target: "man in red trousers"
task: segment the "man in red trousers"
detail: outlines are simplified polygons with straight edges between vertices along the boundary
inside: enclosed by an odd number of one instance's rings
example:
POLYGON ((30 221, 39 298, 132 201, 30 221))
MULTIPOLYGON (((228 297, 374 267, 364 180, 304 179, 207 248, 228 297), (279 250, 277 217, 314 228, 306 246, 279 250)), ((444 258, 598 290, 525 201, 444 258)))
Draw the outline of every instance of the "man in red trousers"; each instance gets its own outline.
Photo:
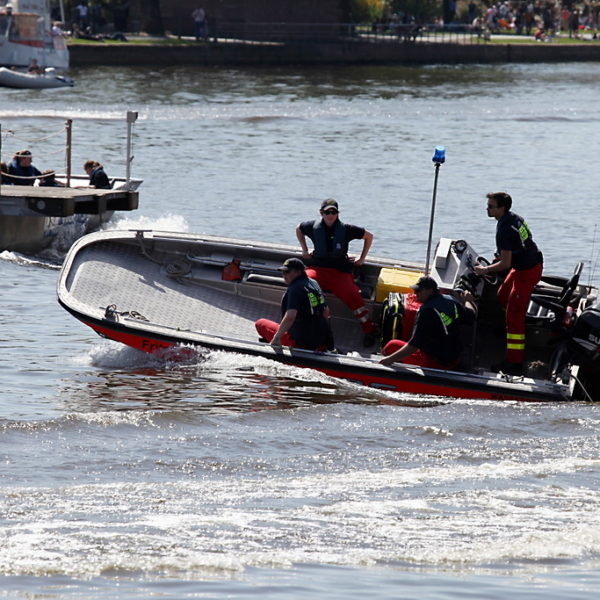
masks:
POLYGON ((540 280, 543 268, 543 256, 534 241, 530 230, 524 219, 511 211, 512 199, 506 192, 487 193, 487 216, 497 219, 496 240, 497 250, 495 262, 488 266, 478 265, 473 268, 478 275, 508 271, 506 278, 498 290, 498 297, 506 312, 506 325, 507 347, 505 362, 491 366, 493 370, 515 375, 522 375, 525 350, 525 325, 527 308, 535 286, 540 280))
POLYGON ((339 206, 335 199, 327 199, 322 202, 320 210, 321 219, 302 222, 296 227, 296 235, 302 249, 303 258, 311 263, 306 275, 318 282, 322 289, 333 293, 348 306, 360 323, 364 333, 364 346, 372 346, 379 336, 378 326, 371 320, 366 305, 354 280, 353 269, 364 264, 373 240, 373 234, 362 227, 342 223, 339 218, 339 206), (353 261, 348 256, 349 242, 359 239, 363 239, 363 247, 359 258, 353 261), (307 236, 313 242, 314 250, 309 252, 306 240, 307 236))

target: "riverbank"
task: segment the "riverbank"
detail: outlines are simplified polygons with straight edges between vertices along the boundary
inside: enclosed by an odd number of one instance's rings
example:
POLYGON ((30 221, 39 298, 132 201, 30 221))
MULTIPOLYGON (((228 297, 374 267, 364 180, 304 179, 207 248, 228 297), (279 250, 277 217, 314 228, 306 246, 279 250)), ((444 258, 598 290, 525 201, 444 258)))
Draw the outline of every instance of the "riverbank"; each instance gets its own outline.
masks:
POLYGON ((254 43, 220 40, 216 42, 201 42, 196 44, 168 43, 100 43, 94 44, 73 42, 69 44, 72 67, 97 66, 146 65, 165 66, 191 64, 208 66, 215 65, 364 64, 435 64, 541 62, 600 61, 600 42, 566 44, 540 43, 491 43, 469 44, 440 42, 392 43, 360 42, 316 42, 254 43))

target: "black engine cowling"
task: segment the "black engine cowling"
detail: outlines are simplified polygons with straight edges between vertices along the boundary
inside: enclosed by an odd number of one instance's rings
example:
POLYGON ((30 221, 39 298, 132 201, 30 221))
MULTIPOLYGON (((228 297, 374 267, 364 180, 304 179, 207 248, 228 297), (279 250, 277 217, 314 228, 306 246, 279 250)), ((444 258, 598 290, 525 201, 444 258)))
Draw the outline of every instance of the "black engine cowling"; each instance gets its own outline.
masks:
POLYGON ((600 303, 585 309, 578 317, 572 329, 568 346, 569 362, 580 365, 579 378, 579 384, 583 389, 582 398, 595 401, 600 401, 600 303))
POLYGON ((579 355, 579 360, 586 362, 590 361, 597 364, 595 365, 600 373, 600 303, 586 309, 578 316, 571 333, 571 337, 574 348, 579 355))

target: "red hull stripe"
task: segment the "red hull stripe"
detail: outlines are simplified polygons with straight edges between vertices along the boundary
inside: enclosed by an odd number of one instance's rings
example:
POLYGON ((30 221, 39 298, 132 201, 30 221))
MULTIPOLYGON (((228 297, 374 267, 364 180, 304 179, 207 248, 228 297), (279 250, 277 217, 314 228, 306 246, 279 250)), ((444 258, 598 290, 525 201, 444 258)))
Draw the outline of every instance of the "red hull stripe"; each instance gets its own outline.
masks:
MULTIPOLYGON (((340 378, 348 380, 376 389, 398 392, 468 399, 540 401, 543 399, 523 395, 507 394, 477 389, 460 388, 455 386, 417 381, 392 379, 366 373, 347 370, 342 368, 334 369, 313 364, 302 365, 297 362, 285 361, 294 366, 315 369, 335 378, 340 378)), ((162 349, 178 345, 176 341, 168 341, 105 327, 94 323, 82 321, 103 337, 111 339, 147 353, 152 353, 162 349)))

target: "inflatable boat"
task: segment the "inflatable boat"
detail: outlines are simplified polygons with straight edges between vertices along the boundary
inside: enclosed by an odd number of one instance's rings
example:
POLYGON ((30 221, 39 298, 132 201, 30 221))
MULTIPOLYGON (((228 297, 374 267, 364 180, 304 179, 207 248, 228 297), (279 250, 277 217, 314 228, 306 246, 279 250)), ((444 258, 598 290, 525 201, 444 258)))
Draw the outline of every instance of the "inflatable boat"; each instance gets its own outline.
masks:
POLYGON ((298 247, 201 235, 141 230, 91 233, 77 241, 66 256, 58 281, 58 303, 101 336, 152 354, 177 345, 260 356, 290 365, 318 370, 331 376, 390 391, 458 398, 535 401, 600 400, 600 307, 596 288, 580 283, 581 263, 570 277, 544 277, 536 289, 527 315, 527 351, 526 374, 519 377, 491 371, 490 365, 504 357, 504 316, 496 297, 495 282, 482 280, 472 269, 482 259, 465 240, 440 239, 429 270, 443 294, 466 288, 479 298, 477 321, 463 330, 465 352, 461 368, 453 371, 425 368, 399 363, 387 367, 379 363, 381 345, 391 338, 409 339, 418 305, 410 286, 423 274, 423 265, 397 260, 373 258, 356 270, 356 281, 374 319, 381 323, 382 341, 365 349, 362 330, 346 306, 330 294, 326 294, 331 310, 335 352, 319 352, 286 347, 275 348, 259 340, 254 324, 258 318, 280 319, 280 300, 286 288, 278 268, 286 258, 300 255, 298 247))
POLYGON ((71 87, 75 84, 72 78, 58 74, 53 70, 49 70, 41 74, 36 74, 13 70, 5 67, 0 67, 0 86, 12 88, 33 89, 71 87))

